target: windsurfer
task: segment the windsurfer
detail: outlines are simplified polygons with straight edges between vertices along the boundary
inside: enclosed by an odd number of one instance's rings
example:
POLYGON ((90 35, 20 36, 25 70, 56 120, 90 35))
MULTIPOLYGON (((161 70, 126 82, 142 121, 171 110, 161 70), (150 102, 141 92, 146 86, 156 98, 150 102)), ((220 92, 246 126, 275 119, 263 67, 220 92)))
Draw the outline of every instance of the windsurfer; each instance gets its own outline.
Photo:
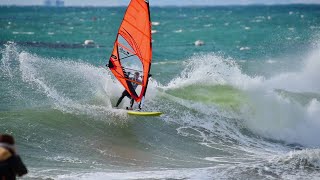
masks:
MULTIPOLYGON (((133 105, 134 103, 134 99, 132 98, 127 90, 124 90, 120 98, 119 98, 115 107, 117 108, 123 99, 124 97, 128 97, 130 100, 131 98, 130 103, 130 108, 126 108, 132 110, 133 105)), ((139 84, 135 83, 135 82, 141 83, 141 79, 140 81, 139 78, 140 73, 139 72, 135 72, 134 77, 129 79, 132 79, 130 80, 136 81, 131 83, 133 84, 132 85, 135 90, 139 84)))

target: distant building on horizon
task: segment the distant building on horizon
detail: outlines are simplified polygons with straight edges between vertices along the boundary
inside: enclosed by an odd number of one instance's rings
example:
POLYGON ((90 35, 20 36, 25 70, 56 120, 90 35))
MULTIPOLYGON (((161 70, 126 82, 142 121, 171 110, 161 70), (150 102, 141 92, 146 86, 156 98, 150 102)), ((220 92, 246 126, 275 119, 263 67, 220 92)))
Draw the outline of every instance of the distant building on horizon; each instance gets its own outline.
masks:
POLYGON ((44 0, 44 6, 48 6, 63 7, 64 5, 64 0, 44 0))

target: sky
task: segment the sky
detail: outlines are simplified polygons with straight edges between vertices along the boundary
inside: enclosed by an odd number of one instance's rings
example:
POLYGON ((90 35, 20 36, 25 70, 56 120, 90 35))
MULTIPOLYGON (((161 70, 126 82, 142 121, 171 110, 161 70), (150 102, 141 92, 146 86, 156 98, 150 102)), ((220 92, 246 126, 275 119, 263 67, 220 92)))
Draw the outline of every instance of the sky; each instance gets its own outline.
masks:
MULTIPOLYGON (((210 6, 219 5, 237 5, 260 4, 291 4, 295 3, 310 4, 320 4, 320 0, 149 0, 151 6, 166 6, 170 5, 175 6, 181 6, 204 5, 212 5, 210 6)), ((65 0, 65 6, 124 6, 128 4, 129 0, 65 0)), ((44 4, 44 0, 0 0, 0 5, 42 5, 44 4)))

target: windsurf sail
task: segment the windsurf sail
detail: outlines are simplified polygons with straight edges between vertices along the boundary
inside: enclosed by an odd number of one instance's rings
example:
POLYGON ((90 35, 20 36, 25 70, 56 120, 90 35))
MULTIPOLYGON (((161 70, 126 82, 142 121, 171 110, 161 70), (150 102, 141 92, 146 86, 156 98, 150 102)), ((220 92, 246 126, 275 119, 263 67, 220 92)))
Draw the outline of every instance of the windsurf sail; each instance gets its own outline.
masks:
POLYGON ((123 86, 129 93, 133 99, 137 102, 143 100, 146 93, 151 65, 152 57, 152 44, 150 14, 149 8, 149 4, 148 0, 132 0, 129 4, 121 24, 119 28, 112 53, 110 57, 108 66, 116 78, 123 86), (133 77, 136 72, 139 72, 140 77, 139 81, 134 80, 133 77), (136 89, 138 83, 139 87, 136 89))

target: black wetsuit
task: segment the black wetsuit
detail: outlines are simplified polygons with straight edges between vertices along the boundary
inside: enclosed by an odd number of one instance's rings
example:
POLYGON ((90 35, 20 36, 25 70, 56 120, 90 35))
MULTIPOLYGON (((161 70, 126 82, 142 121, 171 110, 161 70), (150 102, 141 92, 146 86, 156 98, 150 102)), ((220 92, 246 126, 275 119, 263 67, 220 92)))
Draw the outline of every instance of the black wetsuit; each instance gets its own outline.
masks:
POLYGON ((119 107, 117 106, 120 104, 124 97, 129 97, 127 98, 131 99, 130 104, 131 109, 134 103, 134 99, 132 98, 127 90, 124 90, 115 107, 119 107))
POLYGON ((0 179, 3 180, 14 180, 16 179, 16 175, 21 176, 27 174, 28 171, 27 170, 20 157, 11 150, 6 149, 2 147, 0 147, 0 179))
MULTIPOLYGON (((132 98, 127 90, 124 90, 121 96, 117 102, 116 106, 114 107, 118 107, 119 103, 120 104, 124 97, 128 97, 130 100, 131 98, 130 103, 130 108, 132 108, 134 103, 134 99, 132 98)), ((133 82, 132 85, 133 89, 136 89, 137 88, 138 84, 133 82)), ((130 79, 138 82, 141 83, 141 81, 137 78, 130 78, 130 79)), ((140 109, 140 105, 139 103, 139 107, 140 109)))

